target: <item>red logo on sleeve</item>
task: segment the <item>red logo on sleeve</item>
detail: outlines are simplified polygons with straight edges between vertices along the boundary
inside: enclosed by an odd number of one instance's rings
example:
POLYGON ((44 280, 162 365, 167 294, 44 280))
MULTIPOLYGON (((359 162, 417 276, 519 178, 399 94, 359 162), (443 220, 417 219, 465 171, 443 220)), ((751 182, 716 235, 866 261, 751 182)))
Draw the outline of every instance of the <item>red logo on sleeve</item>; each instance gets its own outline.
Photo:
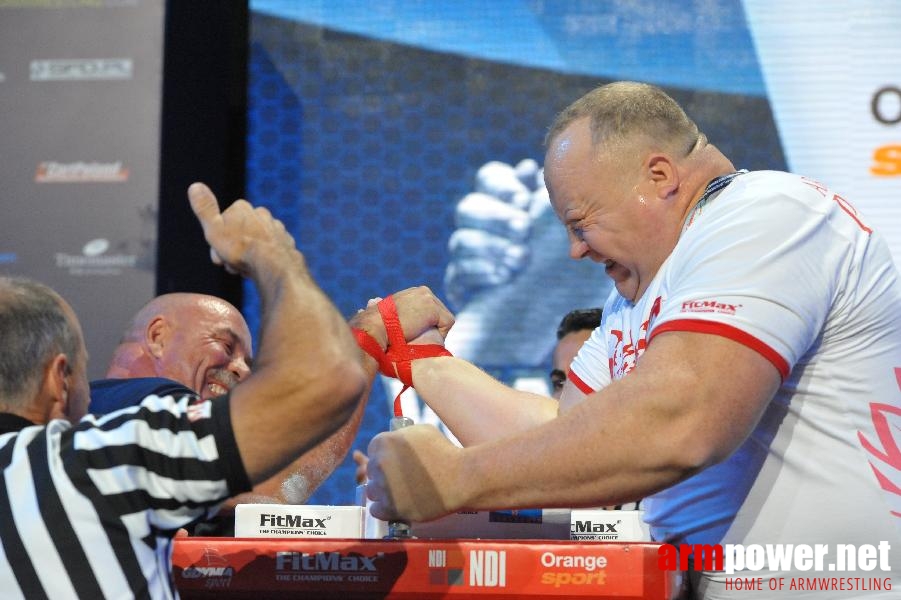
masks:
MULTIPOLYGON (((896 483, 901 473, 901 449, 899 443, 898 433, 901 429, 899 422, 901 418, 901 408, 893 405, 873 402, 870 406, 873 424, 878 440, 878 445, 867 439, 862 432, 858 432, 858 437, 863 447, 874 459, 879 459, 880 467, 871 459, 870 464, 882 489, 896 496, 901 502, 901 487, 896 483), (885 466, 895 471, 895 482, 887 475, 885 466), (896 421, 891 424, 890 419, 896 421)), ((901 389, 901 369, 896 368, 894 373, 901 389)), ((891 511, 893 515, 901 517, 901 512, 891 511)))
POLYGON ((629 373, 636 365, 638 359, 647 347, 648 334, 655 318, 660 314, 662 297, 657 297, 653 303, 647 317, 641 324, 638 331, 611 329, 608 342, 611 346, 609 354, 610 370, 612 379, 618 379, 629 373))

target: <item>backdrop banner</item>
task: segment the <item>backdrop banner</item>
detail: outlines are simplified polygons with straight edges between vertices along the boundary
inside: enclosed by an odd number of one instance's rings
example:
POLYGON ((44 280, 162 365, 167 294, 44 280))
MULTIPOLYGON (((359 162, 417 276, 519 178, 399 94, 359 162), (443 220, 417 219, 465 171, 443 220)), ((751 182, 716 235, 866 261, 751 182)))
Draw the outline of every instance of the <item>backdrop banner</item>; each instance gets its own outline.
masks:
POLYGON ((102 377, 112 351, 131 315, 154 294, 159 166, 164 0, 0 0, 0 138, 4 148, 0 165, 0 231, 0 274, 32 277, 58 290, 71 304, 80 317, 90 354, 89 377, 102 377))

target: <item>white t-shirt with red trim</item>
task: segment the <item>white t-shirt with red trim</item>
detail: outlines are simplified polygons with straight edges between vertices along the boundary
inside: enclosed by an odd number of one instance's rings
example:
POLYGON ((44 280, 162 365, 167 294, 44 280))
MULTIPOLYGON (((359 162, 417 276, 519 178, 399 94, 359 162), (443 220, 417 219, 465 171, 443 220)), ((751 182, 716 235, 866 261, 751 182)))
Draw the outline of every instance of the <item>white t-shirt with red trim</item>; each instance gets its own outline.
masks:
MULTIPOLYGON (((571 366, 570 378, 586 394, 628 374, 656 334, 668 331, 700 332, 723 336, 754 349, 771 362, 782 375, 782 385, 748 440, 729 459, 642 502, 654 539, 679 544, 776 544, 874 544, 887 539, 892 545, 892 564, 901 564, 901 285, 886 243, 845 199, 812 180, 786 173, 763 171, 740 175, 699 210, 642 298, 635 305, 614 292, 605 306, 602 326, 588 340, 571 366)), ((723 374, 722 386, 729 386, 729 374, 723 374)))

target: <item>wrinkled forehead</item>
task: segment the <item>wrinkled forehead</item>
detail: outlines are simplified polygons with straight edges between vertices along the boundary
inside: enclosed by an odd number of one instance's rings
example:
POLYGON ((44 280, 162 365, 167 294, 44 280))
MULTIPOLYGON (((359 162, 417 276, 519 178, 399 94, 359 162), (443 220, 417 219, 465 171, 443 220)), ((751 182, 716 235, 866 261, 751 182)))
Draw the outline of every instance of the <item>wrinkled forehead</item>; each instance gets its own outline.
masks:
POLYGON ((245 352, 249 355, 252 350, 252 341, 250 332, 246 321, 238 309, 226 301, 214 298, 203 299, 198 305, 198 308, 203 314, 208 323, 219 333, 228 334, 243 346, 245 352))
POLYGON ((592 143, 587 119, 574 122, 551 141, 545 156, 544 178, 551 204, 560 220, 565 220, 565 212, 579 203, 579 199, 584 199, 586 187, 594 188, 600 182, 596 181, 600 164, 599 152, 592 143))
POLYGON ((548 145, 545 155, 545 169, 560 169, 571 161, 575 157, 596 151, 592 138, 590 120, 586 117, 574 121, 553 138, 548 145))

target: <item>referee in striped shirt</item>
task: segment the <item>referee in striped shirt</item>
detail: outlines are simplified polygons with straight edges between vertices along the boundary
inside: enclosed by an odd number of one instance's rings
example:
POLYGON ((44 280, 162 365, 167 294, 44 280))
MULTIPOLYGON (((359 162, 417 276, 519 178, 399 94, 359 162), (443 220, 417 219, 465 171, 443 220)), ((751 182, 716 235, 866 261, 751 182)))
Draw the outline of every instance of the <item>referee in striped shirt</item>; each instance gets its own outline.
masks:
POLYGON ((225 396, 189 405, 190 397, 149 396, 139 405, 99 417, 85 416, 88 399, 86 371, 87 356, 78 320, 69 305, 49 288, 26 280, 0 278, 0 499, 0 594, 4 598, 49 599, 84 598, 177 598, 170 567, 172 537, 179 528, 213 515, 224 499, 247 490, 323 440, 345 422, 367 390, 367 371, 346 322, 311 278, 303 258, 284 226, 267 212, 240 199, 222 213, 208 187, 194 183, 188 194, 216 262, 255 281, 264 305, 262 341, 254 373, 225 396))

